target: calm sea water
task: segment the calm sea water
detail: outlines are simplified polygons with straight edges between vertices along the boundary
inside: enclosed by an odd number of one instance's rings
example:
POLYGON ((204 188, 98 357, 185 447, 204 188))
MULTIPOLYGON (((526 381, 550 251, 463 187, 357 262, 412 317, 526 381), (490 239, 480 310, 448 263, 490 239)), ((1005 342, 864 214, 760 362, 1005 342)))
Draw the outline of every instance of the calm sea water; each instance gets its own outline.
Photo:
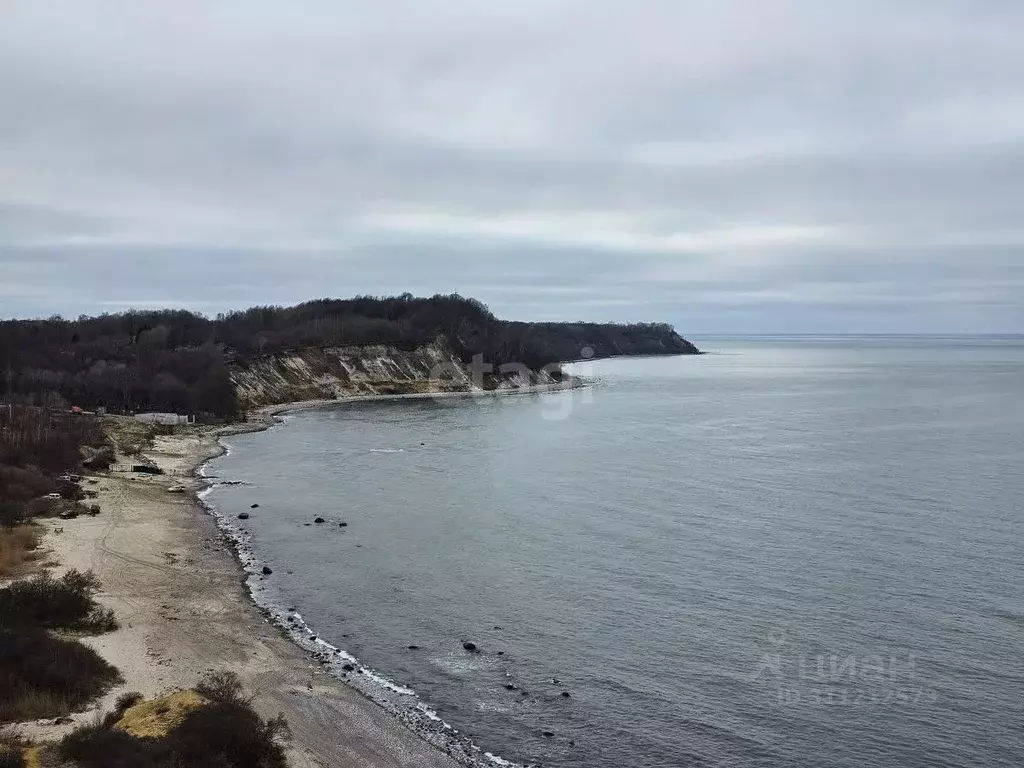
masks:
POLYGON ((210 500, 229 516, 260 503, 245 525, 258 556, 276 569, 269 583, 280 603, 297 607, 322 636, 392 679, 411 687, 447 721, 506 759, 552 766, 827 766, 1021 766, 1024 748, 1024 338, 709 338, 695 340, 712 354, 700 357, 607 360, 576 369, 598 382, 589 391, 468 401, 365 404, 298 413, 270 432, 230 438, 231 454, 212 467, 218 476, 246 484, 215 489, 210 500), (464 640, 478 644, 481 653, 463 651, 464 640))

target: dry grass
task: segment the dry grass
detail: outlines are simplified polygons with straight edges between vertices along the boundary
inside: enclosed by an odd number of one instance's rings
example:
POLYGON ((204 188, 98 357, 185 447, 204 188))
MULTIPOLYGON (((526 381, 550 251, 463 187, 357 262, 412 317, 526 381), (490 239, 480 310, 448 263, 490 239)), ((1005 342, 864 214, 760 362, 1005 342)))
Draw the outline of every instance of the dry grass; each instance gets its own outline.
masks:
POLYGON ((150 701, 145 701, 129 708, 113 726, 138 738, 160 739, 164 737, 174 728, 180 724, 191 711, 198 709, 209 702, 193 690, 184 690, 150 701))
POLYGON ((35 561, 38 557, 38 550, 42 536, 42 529, 30 523, 9 528, 0 527, 0 577, 14 577, 24 571, 26 564, 35 561))
MULTIPOLYGON (((284 743, 291 735, 282 715, 270 720, 262 720, 242 693, 238 678, 230 673, 210 674, 194 691, 184 691, 149 702, 136 703, 92 724, 78 728, 63 739, 54 751, 63 764, 71 763, 81 768, 179 768, 183 766, 207 766, 219 768, 287 768, 284 743)), ((125 702, 137 700, 133 693, 125 702)))

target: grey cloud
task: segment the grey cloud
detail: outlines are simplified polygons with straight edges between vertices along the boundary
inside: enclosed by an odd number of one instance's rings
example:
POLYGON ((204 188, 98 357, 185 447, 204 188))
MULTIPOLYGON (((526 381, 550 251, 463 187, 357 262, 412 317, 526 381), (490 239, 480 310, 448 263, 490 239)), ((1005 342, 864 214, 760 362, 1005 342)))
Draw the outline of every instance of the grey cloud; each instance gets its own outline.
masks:
POLYGON ((665 319, 694 332, 771 330, 1018 331, 1024 329, 1021 193, 1024 177, 1024 58, 1017 49, 1024 8, 1008 2, 781 0, 481 3, 178 3, 164 7, 87 0, 72 5, 41 2, 8 8, 0 33, 0 270, 0 315, 94 312, 164 302, 214 312, 251 303, 285 303, 326 294, 457 290, 480 297, 502 315, 551 319, 665 319))

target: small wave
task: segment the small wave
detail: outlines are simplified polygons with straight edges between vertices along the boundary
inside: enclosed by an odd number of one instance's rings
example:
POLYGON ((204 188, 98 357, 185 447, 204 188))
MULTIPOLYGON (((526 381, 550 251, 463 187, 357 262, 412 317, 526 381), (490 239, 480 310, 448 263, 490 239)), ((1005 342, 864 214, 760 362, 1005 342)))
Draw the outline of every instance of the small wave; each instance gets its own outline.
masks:
POLYGON ((505 704, 497 702, 485 702, 487 701, 477 703, 477 710, 483 712, 505 714, 511 712, 511 709, 505 704))
MULTIPOLYGON (((391 680, 361 664, 355 656, 321 639, 297 611, 288 611, 275 604, 263 581, 262 572, 263 565, 251 547, 251 535, 236 526, 206 499, 217 484, 211 484, 197 494, 201 504, 214 518, 218 527, 231 545, 240 564, 247 575, 246 584, 252 599, 263 611, 271 623, 286 632, 296 644, 308 651, 334 676, 374 701, 426 742, 446 753, 462 764, 474 768, 521 768, 517 764, 483 751, 444 720, 426 703, 420 700, 413 689, 391 680)), ((378 452, 402 452, 402 449, 374 449, 378 452)), ((205 477, 206 462, 199 468, 199 475, 205 477)))
POLYGON ((380 453, 389 454, 400 453, 404 452, 404 449, 370 449, 369 453, 380 453))
POLYGON ((457 676, 471 672, 479 666, 473 658, 462 657, 454 655, 442 656, 431 657, 429 660, 434 666, 449 674, 457 676))

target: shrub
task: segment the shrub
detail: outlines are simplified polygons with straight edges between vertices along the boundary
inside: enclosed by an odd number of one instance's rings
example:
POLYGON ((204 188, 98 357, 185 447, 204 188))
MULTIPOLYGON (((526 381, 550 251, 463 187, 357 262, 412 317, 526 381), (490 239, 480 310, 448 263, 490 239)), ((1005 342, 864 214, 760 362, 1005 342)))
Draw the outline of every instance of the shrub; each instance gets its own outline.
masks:
POLYGON ((267 721, 262 721, 248 703, 215 702, 193 711, 168 735, 168 742, 184 766, 229 766, 233 768, 286 768, 287 764, 282 742, 291 735, 283 715, 267 721))
POLYGON ((0 526, 0 577, 10 576, 15 574, 24 563, 34 559, 35 551, 38 547, 42 536, 41 529, 33 525, 21 525, 16 527, 7 528, 0 526))
POLYGON ((0 744, 0 768, 24 768, 25 764, 22 749, 19 747, 0 744))
POLYGON ((81 727, 64 737, 58 746, 58 753, 65 760, 72 761, 81 768, 149 768, 164 765, 170 768, 172 763, 159 761, 159 745, 135 737, 123 731, 98 724, 81 727))
POLYGON ((121 720, 125 712, 134 706, 143 701, 144 698, 141 693, 135 692, 120 694, 115 703, 115 709, 101 719, 103 727, 108 728, 113 726, 121 720))
POLYGON ((40 629, 22 627, 14 629, 0 629, 0 722, 13 722, 65 715, 88 704, 122 679, 119 672, 92 649, 77 641, 55 637, 40 629))
POLYGON ((97 579, 91 572, 83 573, 71 570, 58 581, 47 573, 35 579, 16 582, 0 590, 0 627, 18 625, 73 630, 94 633, 99 633, 116 630, 118 625, 111 611, 101 608, 92 597, 99 587, 97 579))
POLYGON ((242 703, 242 686, 237 674, 229 672, 211 672, 196 686, 195 691, 212 702, 221 703, 242 703))
POLYGON ((123 730, 98 724, 80 728, 65 738, 58 747, 59 756, 81 768, 227 768, 287 768, 283 742, 291 736, 283 715, 266 721, 262 720, 242 693, 237 677, 230 673, 216 673, 203 680, 195 691, 210 701, 185 713, 182 720, 164 736, 157 738, 139 738, 123 730))
POLYGON ((22 768, 26 765, 23 756, 23 751, 24 743, 17 733, 7 728, 0 728, 0 768, 22 768))
POLYGON ((116 701, 116 711, 119 716, 124 714, 130 708, 142 702, 144 698, 142 694, 138 692, 128 692, 119 696, 116 701))

